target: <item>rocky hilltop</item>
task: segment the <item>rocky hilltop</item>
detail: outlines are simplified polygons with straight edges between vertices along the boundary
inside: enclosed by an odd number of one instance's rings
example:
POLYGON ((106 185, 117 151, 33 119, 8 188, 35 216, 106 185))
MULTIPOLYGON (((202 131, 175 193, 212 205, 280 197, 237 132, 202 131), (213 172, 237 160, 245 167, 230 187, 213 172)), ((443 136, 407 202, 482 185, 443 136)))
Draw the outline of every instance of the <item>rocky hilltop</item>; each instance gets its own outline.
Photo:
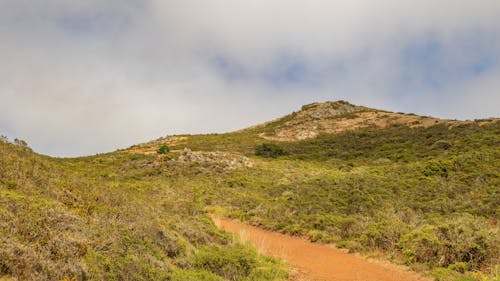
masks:
POLYGON ((259 135, 265 139, 279 141, 293 141, 302 140, 315 137, 322 133, 335 133, 362 128, 371 127, 385 128, 391 125, 397 124, 412 127, 427 127, 438 124, 444 123, 451 126, 464 122, 462 121, 441 119, 425 116, 420 116, 413 114, 397 113, 370 108, 362 106, 353 105, 346 101, 340 101, 332 102, 314 103, 302 106, 301 110, 292 114, 275 121, 276 126, 273 130, 265 132, 259 135))
MULTIPOLYGON (((402 126, 410 128, 429 128, 435 125, 444 125, 450 128, 465 124, 476 124, 480 126, 498 121, 500 118, 494 118, 472 121, 467 121, 443 119, 427 116, 421 116, 411 113, 393 112, 352 104, 346 101, 340 100, 338 101, 318 102, 305 105, 298 111, 277 119, 225 135, 237 137, 230 140, 221 134, 211 134, 205 137, 213 140, 204 144, 203 149, 208 151, 221 150, 228 150, 228 146, 237 148, 233 150, 246 153, 253 152, 249 147, 245 151, 235 147, 235 142, 244 142, 252 145, 257 142, 267 141, 288 142, 295 142, 315 138, 321 134, 337 134, 348 131, 355 131, 368 128, 384 129, 393 126, 402 126)), ((167 145, 176 152, 180 153, 186 147, 197 147, 200 140, 189 134, 163 137, 153 141, 136 145, 126 149, 129 153, 156 154, 156 150, 162 145, 167 145)), ((240 148, 249 146, 241 143, 240 148)))

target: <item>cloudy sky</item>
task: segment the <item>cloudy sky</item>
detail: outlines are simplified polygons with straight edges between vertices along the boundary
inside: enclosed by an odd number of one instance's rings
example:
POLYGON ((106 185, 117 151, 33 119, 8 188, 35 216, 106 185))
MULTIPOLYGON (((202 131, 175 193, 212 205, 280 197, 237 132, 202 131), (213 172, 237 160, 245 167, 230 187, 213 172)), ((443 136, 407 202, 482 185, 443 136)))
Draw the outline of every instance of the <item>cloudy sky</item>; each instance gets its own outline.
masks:
POLYGON ((222 132, 238 129, 286 114, 309 102, 344 99, 356 104, 385 109, 447 118, 466 119, 500 116, 500 0, 360 0, 356 1, 310 0, 0 0, 0 134, 25 139, 36 152, 57 156, 77 156, 109 151, 170 134, 187 133, 222 132))

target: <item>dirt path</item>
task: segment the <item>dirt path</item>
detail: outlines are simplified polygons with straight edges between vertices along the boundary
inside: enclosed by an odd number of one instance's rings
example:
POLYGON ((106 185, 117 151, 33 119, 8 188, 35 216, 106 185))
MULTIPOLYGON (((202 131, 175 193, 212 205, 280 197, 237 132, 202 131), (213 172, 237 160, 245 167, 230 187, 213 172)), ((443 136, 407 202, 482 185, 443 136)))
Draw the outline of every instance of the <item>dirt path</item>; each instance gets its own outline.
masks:
POLYGON ((264 253, 273 256, 285 259, 291 266, 297 268, 300 273, 304 276, 303 280, 340 281, 427 281, 430 279, 424 278, 413 272, 408 271, 403 267, 378 261, 366 259, 360 256, 346 253, 341 250, 325 245, 312 243, 304 239, 264 230, 256 227, 246 225, 238 221, 226 219, 214 218, 214 223, 228 232, 240 235, 243 240, 247 240, 264 253))

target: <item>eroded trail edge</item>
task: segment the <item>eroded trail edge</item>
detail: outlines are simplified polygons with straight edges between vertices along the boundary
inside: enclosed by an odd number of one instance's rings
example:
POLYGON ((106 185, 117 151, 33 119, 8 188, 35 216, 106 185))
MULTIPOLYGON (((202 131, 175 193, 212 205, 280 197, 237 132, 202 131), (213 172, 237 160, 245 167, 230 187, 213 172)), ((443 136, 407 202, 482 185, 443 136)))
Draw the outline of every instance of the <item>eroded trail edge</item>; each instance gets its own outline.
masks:
POLYGON ((356 255, 346 253, 341 250, 328 245, 312 243, 304 239, 261 229, 256 227, 250 226, 235 220, 220 218, 213 218, 216 225, 228 232, 239 235, 242 239, 250 242, 264 254, 284 259, 291 266, 300 270, 308 279, 322 281, 427 281, 431 279, 423 277, 400 266, 369 259, 356 255))

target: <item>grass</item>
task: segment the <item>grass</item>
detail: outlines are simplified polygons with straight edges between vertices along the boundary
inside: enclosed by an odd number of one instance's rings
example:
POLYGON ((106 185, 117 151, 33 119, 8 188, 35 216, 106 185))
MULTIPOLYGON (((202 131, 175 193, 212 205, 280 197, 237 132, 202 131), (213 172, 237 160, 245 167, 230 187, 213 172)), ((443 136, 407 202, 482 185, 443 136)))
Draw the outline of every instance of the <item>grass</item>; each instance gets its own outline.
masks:
POLYGON ((182 142, 168 146, 171 152, 161 155, 133 154, 123 151, 72 159, 58 159, 36 154, 25 145, 0 142, 0 276, 31 280, 286 280, 286 267, 281 262, 261 256, 247 245, 242 244, 216 228, 207 215, 207 209, 275 231, 308 237, 313 241, 331 243, 359 252, 381 251, 394 261, 427 270, 438 280, 498 280, 500 234, 498 224, 500 200, 499 182, 500 160, 500 122, 482 126, 472 123, 451 128, 441 125, 425 128, 392 127, 384 129, 368 128, 336 134, 322 135, 315 139, 282 143, 265 141, 257 136, 282 124, 284 118, 259 127, 232 133, 189 136, 182 142), (186 147, 196 151, 229 151, 244 154, 257 164, 252 167, 228 170, 196 163, 175 161, 177 151, 186 147), (274 159, 254 156, 255 147, 263 143, 273 143, 287 152, 274 159))

